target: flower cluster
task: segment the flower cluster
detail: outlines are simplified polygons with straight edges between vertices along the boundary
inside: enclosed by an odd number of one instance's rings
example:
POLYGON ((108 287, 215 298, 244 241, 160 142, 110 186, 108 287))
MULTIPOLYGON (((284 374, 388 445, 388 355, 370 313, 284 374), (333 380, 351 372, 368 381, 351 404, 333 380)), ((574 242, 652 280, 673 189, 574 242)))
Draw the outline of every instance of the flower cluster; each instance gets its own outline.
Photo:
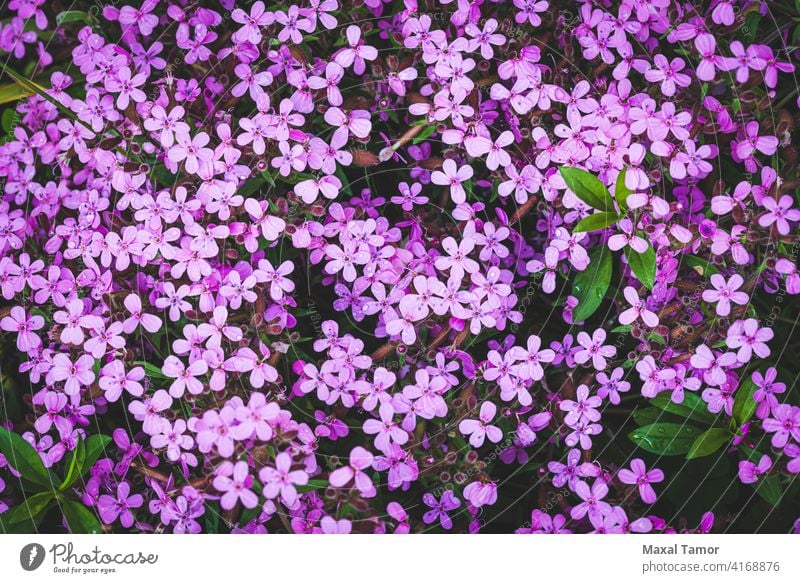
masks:
POLYGON ((42 0, 12 0, 0 33, 12 103, 2 112, 4 138, 0 146, 0 309, 4 426, 0 430, 0 527, 5 531, 46 528, 72 531, 368 533, 445 531, 544 533, 799 530, 800 407, 793 381, 800 370, 788 354, 797 349, 799 182, 795 124, 800 121, 791 50, 800 15, 781 4, 744 0, 683 3, 666 0, 579 1, 301 0, 295 3, 153 0, 134 5, 78 3, 61 14, 42 0))

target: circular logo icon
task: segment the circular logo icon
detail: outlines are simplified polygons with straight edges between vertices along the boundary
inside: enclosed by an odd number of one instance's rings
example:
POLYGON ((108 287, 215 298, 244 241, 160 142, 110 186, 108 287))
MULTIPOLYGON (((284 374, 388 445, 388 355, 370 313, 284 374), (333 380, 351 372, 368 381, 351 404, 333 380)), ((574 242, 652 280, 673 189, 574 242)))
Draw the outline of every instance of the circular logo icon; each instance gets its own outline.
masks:
POLYGON ((37 543, 30 543, 23 547, 20 553, 20 563, 23 569, 27 571, 33 571, 41 566, 45 558, 45 550, 43 546, 37 543))

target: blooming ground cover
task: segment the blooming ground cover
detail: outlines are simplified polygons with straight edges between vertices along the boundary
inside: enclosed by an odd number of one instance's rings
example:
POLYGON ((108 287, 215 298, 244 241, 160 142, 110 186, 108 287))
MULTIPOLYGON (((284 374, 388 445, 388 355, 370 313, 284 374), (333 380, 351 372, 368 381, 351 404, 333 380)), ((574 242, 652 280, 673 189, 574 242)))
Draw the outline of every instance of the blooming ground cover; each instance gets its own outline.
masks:
POLYGON ((346 0, 77 2, 12 0, 0 8, 2 130, 0 224, 0 529, 5 532, 335 533, 506 532, 528 533, 800 532, 800 431, 798 306, 798 90, 796 68, 800 3, 789 1, 346 0))

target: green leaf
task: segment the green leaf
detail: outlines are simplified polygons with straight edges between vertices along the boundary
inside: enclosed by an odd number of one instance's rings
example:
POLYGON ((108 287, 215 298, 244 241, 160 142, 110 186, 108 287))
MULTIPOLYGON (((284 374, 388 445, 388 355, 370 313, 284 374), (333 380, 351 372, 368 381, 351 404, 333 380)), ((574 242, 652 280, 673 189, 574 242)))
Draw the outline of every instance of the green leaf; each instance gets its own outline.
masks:
POLYGON ((581 220, 573 229, 573 233, 582 232, 589 232, 604 229, 612 225, 618 221, 619 217, 616 213, 610 212, 600 212, 588 216, 581 220))
POLYGON ((720 428, 711 428, 698 437, 692 445, 686 456, 687 459, 694 459, 710 455, 715 452, 723 445, 730 442, 732 435, 728 430, 720 428))
POLYGON ((82 470, 82 475, 84 475, 97 461, 105 451, 105 446, 113 440, 110 436, 100 434, 96 434, 89 437, 86 441, 86 456, 82 470))
POLYGON ((738 389, 736 393, 732 412, 732 416, 736 423, 737 427, 740 427, 751 419, 757 408, 758 404, 753 397, 757 387, 751 378, 747 378, 738 389))
POLYGON ((0 427, 0 449, 10 465, 20 472, 23 477, 39 485, 49 489, 53 486, 52 482, 53 477, 45 468, 37 451, 19 435, 5 428, 0 427))
POLYGON ((428 139, 436 130, 437 126, 432 124, 423 129, 420 134, 413 138, 412 143, 414 146, 428 139))
POLYGON ((683 455, 687 453, 696 439, 701 433, 700 429, 692 425, 677 423, 655 423, 641 427, 630 432, 629 437, 638 447, 652 453, 663 455, 683 455))
POLYGON ((627 170, 624 167, 619 174, 615 186, 615 199, 620 209, 624 212, 628 211, 627 199, 633 191, 628 188, 625 184, 625 179, 627 170))
POLYGON ((587 204, 598 210, 605 212, 615 212, 614 202, 607 189, 600 180, 590 173, 585 170, 571 167, 561 167, 560 172, 562 177, 571 191, 575 193, 577 197, 587 204))
POLYGON ((305 485, 300 486, 296 486, 296 488, 299 493, 303 493, 315 490, 327 488, 328 486, 328 480, 312 479, 305 485))
POLYGON ((170 378, 166 376, 159 367, 155 366, 154 364, 143 361, 135 361, 133 364, 136 366, 140 366, 144 368, 146 376, 149 378, 164 379, 170 378))
POLYGON ((102 532, 102 527, 97 517, 94 512, 82 504, 78 502, 70 500, 64 500, 62 504, 62 511, 70 530, 74 534, 97 534, 102 532))
POLYGON ((607 249, 605 245, 599 245, 589 254, 590 262, 584 271, 579 272, 574 281, 572 295, 578 299, 579 304, 573 312, 573 322, 579 322, 584 321, 594 313, 601 303, 608 289, 611 279, 613 268, 611 251, 607 249))
POLYGON ((43 515, 54 500, 53 491, 46 491, 35 494, 27 498, 17 506, 10 510, 2 516, 4 522, 9 525, 18 524, 29 520, 35 523, 37 518, 43 515))
POLYGON ((653 289, 656 272, 656 254, 652 246, 648 242, 648 249, 643 253, 639 253, 626 245, 624 252, 633 273, 639 280, 643 284, 649 289, 653 289))
POLYGON ((756 486, 756 492, 767 502, 774 507, 778 505, 783 495, 783 490, 779 476, 773 475, 765 478, 759 481, 756 486))
POLYGON ((11 83, 0 86, 0 105, 14 102, 26 97, 33 95, 33 91, 21 86, 16 83, 11 83))
POLYGON ((59 25, 72 22, 80 22, 89 25, 95 25, 98 23, 96 18, 89 13, 77 10, 68 10, 59 13, 56 17, 56 24, 59 25))
MULTIPOLYGON (((647 407, 643 408, 637 408, 633 413, 633 418, 637 425, 642 426, 656 423, 664 418, 664 412, 656 407, 647 407)), ((671 418, 669 415, 667 418, 671 418)))
POLYGON ((718 274, 719 270, 713 265, 707 261, 698 257, 691 255, 684 255, 680 258, 684 262, 696 272, 700 275, 707 278, 714 274, 718 274))
POLYGON ((667 392, 660 393, 648 402, 660 409, 697 422, 706 425, 711 425, 716 421, 716 416, 709 412, 706 403, 695 392, 684 391, 684 399, 682 403, 674 403, 667 392))
POLYGON ((83 439, 79 438, 74 449, 70 453, 67 463, 67 468, 61 485, 58 490, 63 491, 70 487, 82 474, 82 470, 86 460, 86 445, 83 439))

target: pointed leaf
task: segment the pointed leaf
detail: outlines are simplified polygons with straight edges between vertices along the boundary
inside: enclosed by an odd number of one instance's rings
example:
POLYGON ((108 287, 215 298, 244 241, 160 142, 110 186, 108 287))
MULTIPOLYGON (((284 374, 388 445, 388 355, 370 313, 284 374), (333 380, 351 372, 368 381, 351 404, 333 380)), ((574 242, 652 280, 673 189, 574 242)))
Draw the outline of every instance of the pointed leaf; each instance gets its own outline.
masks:
POLYGON ((47 491, 35 494, 27 498, 17 506, 1 516, 5 524, 10 525, 18 524, 27 521, 35 522, 44 513, 54 500, 53 491, 47 491))
POLYGON ((619 174, 615 186, 615 199, 621 211, 625 212, 628 210, 627 199, 632 192, 625 184, 625 179, 627 170, 624 167, 619 174))
POLYGON ((655 423, 634 429, 628 436, 639 447, 649 452, 664 455, 683 455, 687 453, 696 439, 701 434, 701 430, 692 425, 677 423, 655 423))
POLYGON ((102 526, 94 512, 82 504, 78 502, 70 500, 64 500, 62 504, 62 512, 72 534, 97 534, 102 532, 102 526))
POLYGON ((656 269, 656 254, 652 246, 648 242, 648 249, 643 253, 639 253, 629 247, 626 246, 624 252, 633 273, 639 280, 643 284, 649 289, 653 289, 655 281, 656 269))
POLYGON ((715 452, 726 443, 729 443, 733 436, 728 430, 720 428, 711 428, 698 437, 692 445, 686 456, 687 459, 694 459, 710 455, 715 452))
POLYGON ((582 232, 589 232, 604 229, 612 225, 618 221, 619 217, 616 213, 608 212, 600 212, 588 216, 581 220, 573 229, 573 233, 582 232))
POLYGON ((62 483, 58 490, 63 491, 70 487, 81 475, 86 459, 86 445, 84 440, 79 438, 74 449, 69 454, 65 472, 62 483))
POLYGON ((682 403, 674 403, 671 398, 671 393, 666 392, 660 393, 648 402, 660 409, 697 422, 704 425, 712 425, 717 417, 709 412, 706 403, 695 393, 686 391, 684 394, 684 399, 682 403))
POLYGON ((579 198, 587 204, 598 210, 605 212, 615 212, 614 202, 607 189, 599 179, 592 174, 582 169, 571 167, 561 167, 560 172, 569 189, 579 198))
POLYGON ((760 480, 756 485, 756 492, 767 502, 774 507, 778 505, 783 495, 783 489, 781 483, 780 477, 776 475, 772 475, 760 480))
POLYGON ((600 245, 589 254, 590 264, 584 271, 579 272, 574 281, 572 295, 578 299, 579 305, 573 310, 573 322, 584 321, 594 313, 602 302, 610 283, 613 269, 612 254, 604 245, 600 245))
POLYGON ((26 441, 20 435, 0 426, 0 451, 6 458, 9 464, 21 473, 23 477, 35 483, 48 489, 52 487, 52 477, 44 466, 38 452, 26 441))
POLYGON ((757 387, 751 378, 747 378, 738 389, 736 392, 732 415, 737 427, 740 427, 751 419, 757 408, 758 404, 753 397, 757 387))

